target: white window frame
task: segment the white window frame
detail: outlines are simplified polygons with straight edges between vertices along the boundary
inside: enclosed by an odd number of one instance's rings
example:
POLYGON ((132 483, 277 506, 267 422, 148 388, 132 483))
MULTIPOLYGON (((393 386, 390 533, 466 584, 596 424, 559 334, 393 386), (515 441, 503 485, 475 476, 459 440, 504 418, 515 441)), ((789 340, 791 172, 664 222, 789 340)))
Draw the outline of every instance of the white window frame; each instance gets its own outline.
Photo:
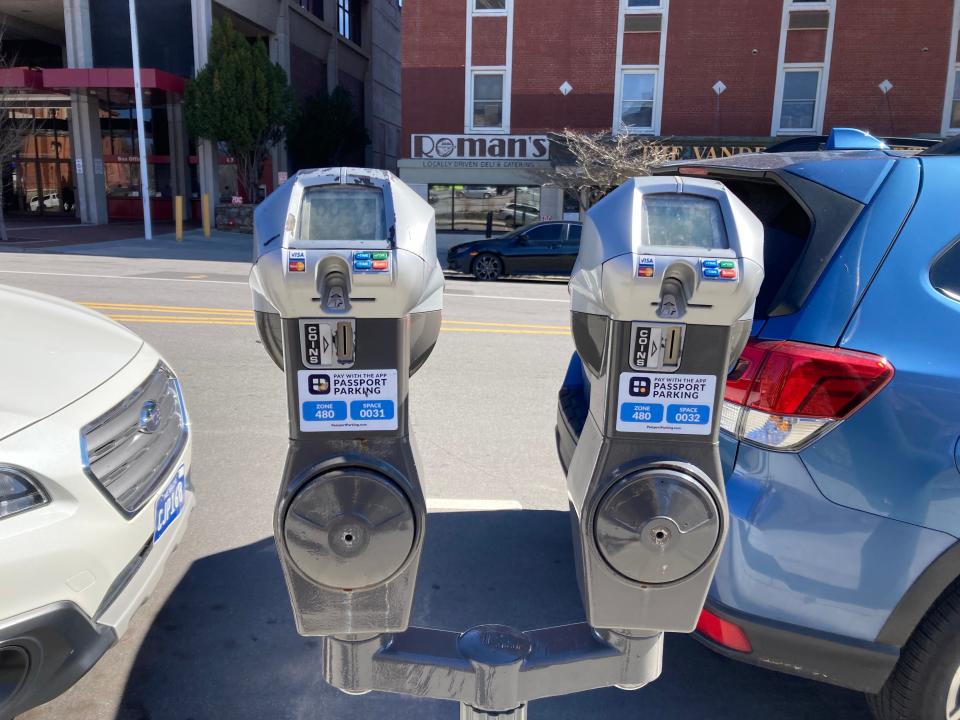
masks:
POLYGON ((617 135, 624 131, 631 134, 660 136, 664 88, 664 74, 670 0, 660 0, 658 6, 642 7, 628 7, 628 0, 618 0, 619 8, 616 55, 616 67, 612 129, 612 134, 617 135), (638 15, 640 14, 658 14, 662 16, 661 22, 658 65, 623 65, 623 48, 626 15, 638 15), (625 128, 622 124, 622 107, 623 75, 630 72, 655 72, 653 116, 652 120, 653 126, 649 129, 641 129, 625 128))
POLYGON ((657 5, 649 6, 633 7, 629 6, 629 0, 622 0, 621 4, 623 12, 627 14, 634 14, 663 13, 666 11, 665 7, 667 0, 659 0, 657 5))
POLYGON ((509 98, 507 84, 507 71, 504 66, 476 67, 471 68, 468 84, 468 104, 467 125, 469 133, 475 133, 504 134, 509 132, 508 118, 509 108, 509 98), (502 77, 501 120, 501 126, 495 127, 474 126, 474 107, 475 103, 474 92, 474 82, 477 75, 498 75, 502 77))
POLYGON ((954 93, 956 89, 957 79, 957 74, 960 70, 960 63, 957 59, 958 45, 958 34, 960 34, 960 0, 955 0, 954 4, 949 59, 941 133, 945 137, 960 134, 960 127, 951 127, 951 119, 954 93))
POLYGON ((475 11, 475 0, 469 0, 466 4, 466 39, 464 77, 464 134, 481 134, 504 135, 510 134, 511 116, 513 37, 514 0, 506 0, 506 11, 475 11), (475 16, 507 16, 505 58, 505 66, 474 66, 472 60, 472 52, 473 20, 475 16), (473 123, 473 78, 476 73, 503 73, 502 127, 498 128, 474 128, 473 123))
POLYGON ((830 71, 836 11, 836 0, 823 0, 823 2, 795 2, 795 0, 783 0, 783 4, 774 101, 772 111, 771 136, 786 135, 823 135, 823 130, 830 71), (825 50, 823 62, 807 63, 785 63, 785 57, 790 14, 797 11, 821 11, 825 9, 829 10, 829 19, 826 33, 825 50), (819 70, 820 74, 814 116, 814 128, 810 130, 780 128, 785 74, 791 70, 819 70))
POLYGON ((775 130, 774 135, 786 135, 821 134, 823 111, 822 104, 823 100, 824 68, 823 63, 792 63, 784 65, 781 70, 777 85, 777 96, 775 108, 774 125, 775 130), (786 75, 793 72, 818 72, 817 93, 814 99, 813 128, 790 128, 781 126, 781 118, 786 75))
POLYGON ((507 16, 509 13, 510 0, 505 0, 505 7, 502 9, 485 9, 477 8, 477 0, 468 0, 470 4, 471 14, 475 16, 507 16))
POLYGON ((661 72, 659 66, 653 65, 627 65, 622 67, 618 78, 619 92, 617 98, 616 117, 615 121, 618 128, 631 134, 642 135, 651 135, 658 134, 658 127, 661 108, 660 80, 661 72), (650 127, 644 128, 632 127, 624 125, 622 119, 623 111, 623 79, 624 75, 653 75, 653 83, 654 93, 650 127))

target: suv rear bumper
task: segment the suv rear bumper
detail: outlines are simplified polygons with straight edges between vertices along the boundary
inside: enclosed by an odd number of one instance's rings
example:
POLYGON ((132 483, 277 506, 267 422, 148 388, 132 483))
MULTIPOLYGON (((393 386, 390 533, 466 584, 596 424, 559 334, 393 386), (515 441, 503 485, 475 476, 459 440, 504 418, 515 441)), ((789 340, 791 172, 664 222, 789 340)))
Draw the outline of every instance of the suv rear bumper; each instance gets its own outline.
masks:
POLYGON ((862 641, 799 627, 738 612, 709 599, 705 609, 720 618, 741 628, 752 646, 752 652, 746 653, 727 648, 697 632, 693 635, 698 641, 721 655, 746 663, 868 693, 878 693, 899 659, 899 649, 893 646, 862 641))
POLYGON ((95 665, 118 638, 113 628, 95 623, 72 602, 60 602, 0 623, 0 720, 5 720, 56 697, 74 684, 95 665), (18 673, 16 647, 27 659, 25 672, 18 673), (5 684, 5 671, 9 682, 5 684))

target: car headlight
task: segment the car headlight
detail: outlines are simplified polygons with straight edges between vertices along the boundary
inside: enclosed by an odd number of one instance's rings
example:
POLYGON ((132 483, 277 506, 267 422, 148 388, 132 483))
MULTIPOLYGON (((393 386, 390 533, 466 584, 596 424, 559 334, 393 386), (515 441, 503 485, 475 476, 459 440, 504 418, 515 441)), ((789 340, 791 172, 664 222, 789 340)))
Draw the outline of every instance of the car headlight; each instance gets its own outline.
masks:
POLYGON ((15 514, 46 504, 48 499, 39 483, 24 471, 19 469, 7 466, 0 466, 0 520, 15 514))

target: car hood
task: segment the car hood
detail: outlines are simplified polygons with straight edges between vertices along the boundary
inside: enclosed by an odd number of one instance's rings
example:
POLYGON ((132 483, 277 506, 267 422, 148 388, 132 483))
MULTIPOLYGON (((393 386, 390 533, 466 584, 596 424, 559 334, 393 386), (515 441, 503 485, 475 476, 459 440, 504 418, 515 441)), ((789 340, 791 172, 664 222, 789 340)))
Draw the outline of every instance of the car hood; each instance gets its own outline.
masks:
POLYGON ((85 395, 117 373, 139 352, 143 342, 137 335, 97 313, 66 301, 26 290, 0 285, 0 337, 4 346, 0 356, 0 440, 52 414, 85 395))

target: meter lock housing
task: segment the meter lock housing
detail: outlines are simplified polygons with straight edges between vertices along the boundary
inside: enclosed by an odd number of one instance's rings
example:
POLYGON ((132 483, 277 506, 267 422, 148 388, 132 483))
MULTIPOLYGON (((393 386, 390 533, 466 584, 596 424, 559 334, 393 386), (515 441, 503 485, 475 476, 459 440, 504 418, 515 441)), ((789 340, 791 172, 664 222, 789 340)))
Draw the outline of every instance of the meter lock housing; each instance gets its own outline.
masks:
POLYGON ((635 179, 617 189, 588 211, 579 256, 570 283, 573 337, 589 391, 589 408, 567 472, 578 574, 588 622, 595 627, 647 631, 692 631, 702 608, 727 531, 727 513, 718 446, 719 417, 726 374, 749 336, 754 302, 762 279, 762 224, 720 183, 698 179, 662 177, 635 179))
POLYGON ((287 389, 290 442, 274 519, 275 537, 299 633, 312 636, 342 636, 403 631, 408 625, 426 520, 416 449, 409 428, 409 377, 430 356, 439 332, 444 277, 437 261, 433 209, 422 198, 389 172, 352 168, 329 168, 300 172, 264 201, 255 213, 256 262, 250 276, 255 308, 277 317, 287 389))

